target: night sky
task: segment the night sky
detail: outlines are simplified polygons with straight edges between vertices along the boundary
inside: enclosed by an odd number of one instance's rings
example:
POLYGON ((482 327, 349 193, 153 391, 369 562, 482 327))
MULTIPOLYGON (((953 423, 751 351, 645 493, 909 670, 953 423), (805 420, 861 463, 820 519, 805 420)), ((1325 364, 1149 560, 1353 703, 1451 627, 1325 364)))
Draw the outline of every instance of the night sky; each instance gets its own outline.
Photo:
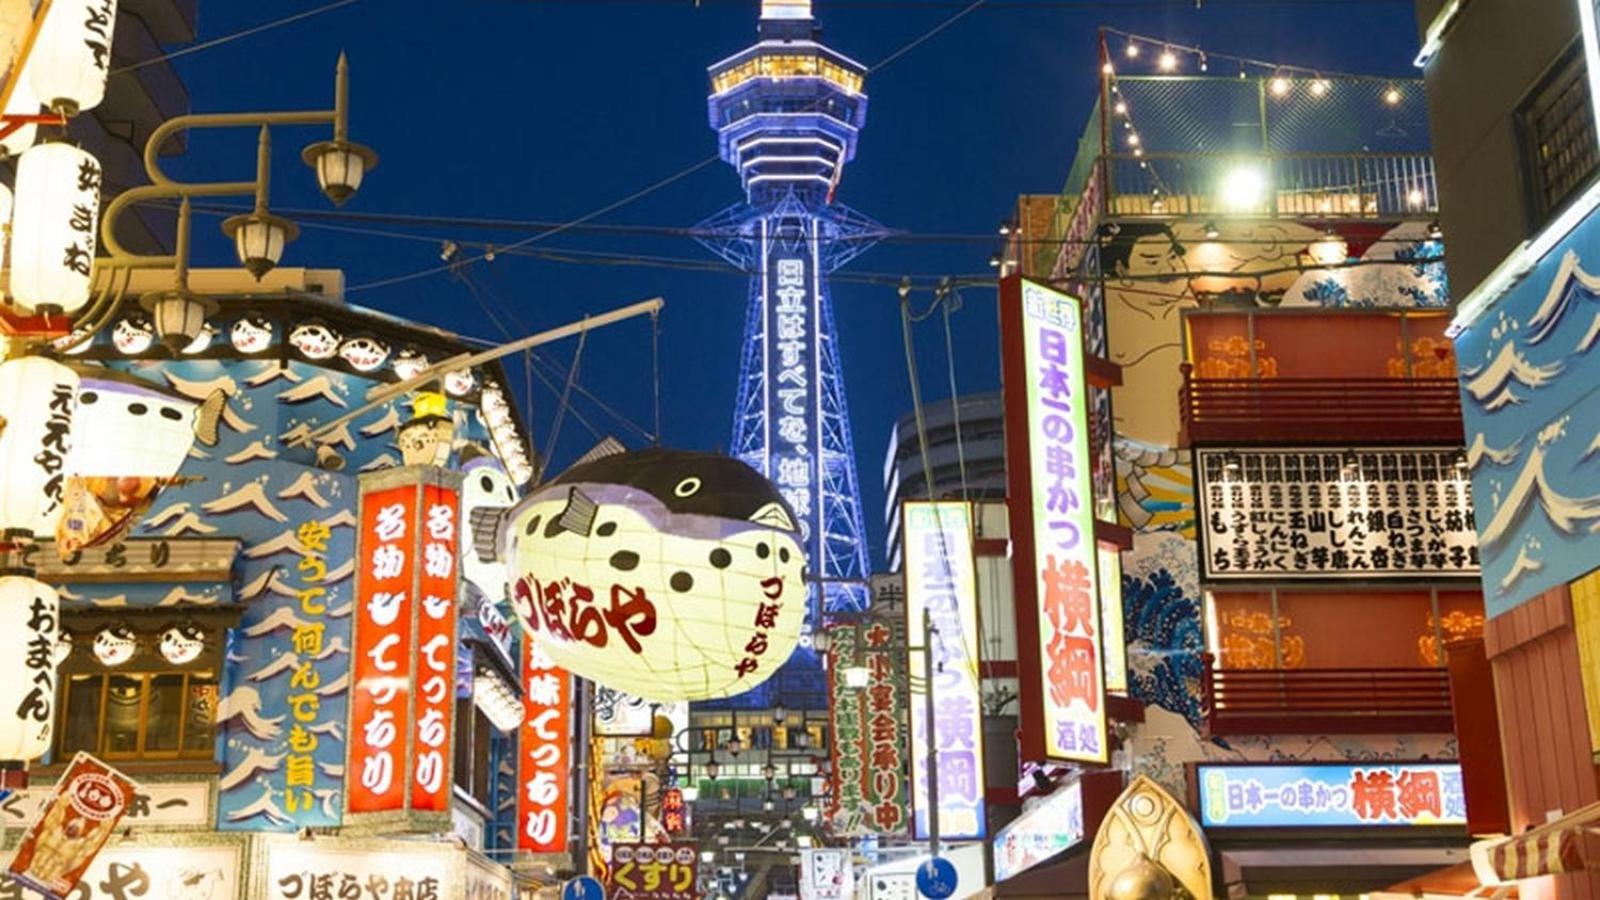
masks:
MULTIPOLYGON (((706 117, 707 66, 753 42, 759 0, 754 0, 506 0, 364 0, 311 18, 174 60, 197 112, 321 108, 331 104, 333 64, 342 48, 352 67, 352 139, 374 146, 382 163, 343 213, 562 222, 582 217, 700 162, 716 152, 706 117)), ((846 171, 837 199, 899 230, 974 235, 967 241, 892 240, 856 260, 846 272, 934 276, 984 273, 1000 239, 994 232, 1020 193, 1059 191, 1092 104, 1096 81, 1096 27, 1101 24, 1204 48, 1330 70, 1410 77, 1418 41, 1411 2, 1308 2, 1244 0, 1086 2, 993 0, 867 78, 870 108, 858 158, 846 171)), ((661 337, 664 442, 684 448, 719 448, 728 441, 747 289, 742 276, 693 269, 564 263, 503 253, 469 271, 483 301, 517 336, 654 295, 666 298, 661 337)), ((276 130, 273 208, 304 226, 283 265, 344 269, 350 287, 439 266, 440 241, 509 243, 528 236, 526 230, 340 218, 323 224, 385 232, 383 237, 317 227, 291 210, 330 211, 298 155, 303 144, 327 138, 324 129, 276 130)), ((883 461, 890 427, 911 408, 894 287, 845 283, 833 289, 872 555, 882 561, 883 461)), ((826 44, 873 66, 967 5, 953 0, 816 0, 826 44)), ((584 349, 579 383, 608 405, 649 430, 652 414, 649 328, 642 320, 594 333, 584 349)), ((461 279, 440 274, 348 295, 349 302, 487 339, 504 337, 461 279)), ((600 224, 686 228, 741 198, 735 173, 719 161, 596 220, 600 224)), ((967 289, 957 322, 956 373, 961 392, 992 390, 1000 383, 993 289, 967 289)), ((708 263, 714 258, 689 237, 575 229, 529 246, 708 263)), ((183 179, 244 178, 253 166, 253 133, 199 135, 167 171, 183 179)), ((205 41, 322 4, 311 0, 265 4, 200 0, 200 38, 205 41)), ((580 396, 562 424, 553 462, 559 469, 595 441, 584 421, 637 447, 644 439, 580 396)), ((925 400, 949 395, 942 329, 936 316, 916 331, 925 400)), ((231 248, 204 218, 195 229, 197 265, 233 265, 231 248)), ((536 446, 547 446, 558 394, 536 380, 533 395, 536 446)), ((576 342, 550 349, 543 372, 559 389, 576 342)))

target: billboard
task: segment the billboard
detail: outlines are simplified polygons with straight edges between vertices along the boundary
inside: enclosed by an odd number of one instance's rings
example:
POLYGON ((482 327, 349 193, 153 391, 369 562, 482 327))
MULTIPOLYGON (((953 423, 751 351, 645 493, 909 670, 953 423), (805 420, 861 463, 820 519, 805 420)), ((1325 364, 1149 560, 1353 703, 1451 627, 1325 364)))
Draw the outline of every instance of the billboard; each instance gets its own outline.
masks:
POLYGON ((1202 824, 1206 827, 1239 828, 1466 825, 1466 805, 1460 765, 1453 763, 1359 763, 1353 764, 1247 765, 1198 765, 1195 773, 1202 824))
POLYGON ((666 844, 626 843, 612 847, 611 866, 608 871, 606 896, 615 900, 698 900, 698 854, 694 845, 687 843, 666 844))
POLYGON ((998 832, 994 842, 994 869, 996 882, 1002 881, 1038 864, 1082 842, 1085 836, 1085 818, 1082 782, 1073 781, 1042 800, 998 832))
POLYGON ((829 627, 830 646, 828 671, 834 781, 826 813, 830 832, 837 836, 859 836, 869 834, 905 834, 908 821, 908 794, 905 776, 910 738, 907 711, 905 635, 901 620, 870 619, 859 622, 836 624, 829 627), (851 686, 846 669, 866 669, 866 686, 851 686))
POLYGON ((435 827, 448 820, 453 752, 457 574, 455 568, 459 521, 459 476, 438 469, 412 467, 382 471, 361 479, 352 665, 353 691, 350 709, 347 812, 352 815, 384 814, 387 821, 412 821, 415 813, 428 818, 414 820, 418 827, 435 827))
POLYGON ((1095 525, 1082 310, 1079 299, 1017 277, 1002 281, 1000 305, 1004 363, 1005 418, 1018 647, 1023 759, 1104 763, 1108 758, 1095 525))
POLYGON ((907 625, 914 644, 922 645, 925 609, 935 631, 929 648, 911 652, 911 670, 914 676, 926 671, 924 653, 932 652, 932 684, 911 692, 913 819, 918 840, 927 836, 930 818, 927 736, 931 725, 938 752, 937 769, 938 818, 941 837, 951 840, 982 839, 986 832, 981 680, 972 507, 965 502, 911 502, 903 503, 907 625), (927 690, 933 693, 934 722, 927 722, 927 690))

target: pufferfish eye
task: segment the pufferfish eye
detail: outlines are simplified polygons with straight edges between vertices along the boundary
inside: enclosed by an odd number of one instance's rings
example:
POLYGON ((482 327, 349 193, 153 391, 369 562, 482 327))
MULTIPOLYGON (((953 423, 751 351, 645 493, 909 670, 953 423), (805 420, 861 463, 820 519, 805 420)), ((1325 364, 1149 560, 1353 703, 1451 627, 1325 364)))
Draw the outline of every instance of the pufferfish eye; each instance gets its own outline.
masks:
POLYGON ((680 481, 674 489, 674 494, 679 498, 688 498, 698 493, 702 486, 701 480, 697 477, 691 476, 680 481))

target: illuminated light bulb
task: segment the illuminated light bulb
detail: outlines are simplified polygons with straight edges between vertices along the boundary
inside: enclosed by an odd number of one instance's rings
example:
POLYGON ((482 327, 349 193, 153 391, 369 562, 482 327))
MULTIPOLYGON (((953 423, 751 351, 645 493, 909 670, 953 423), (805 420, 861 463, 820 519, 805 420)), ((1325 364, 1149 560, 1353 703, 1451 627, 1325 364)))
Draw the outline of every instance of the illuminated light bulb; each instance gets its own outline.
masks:
POLYGON ((1158 66, 1163 71, 1170 72, 1176 69, 1177 65, 1177 58, 1174 52, 1169 48, 1164 48, 1158 59, 1158 66))
POLYGON ((1119 115, 1126 115, 1128 110, 1126 103, 1119 100, 1114 106, 1115 113, 1119 115))
POLYGON ((1131 59, 1138 57, 1140 51, 1137 43, 1130 40, 1125 49, 1126 56, 1131 59))
POLYGON ((1108 61, 1102 64, 1101 71, 1103 75, 1110 75, 1114 74, 1114 66, 1108 61))
MULTIPOLYGON (((1143 150, 1139 147, 1135 147, 1133 151, 1133 155, 1137 158, 1143 156, 1143 150)), ((1145 168, 1145 164, 1141 161, 1141 168, 1145 168)))
POLYGON ((1207 59, 1204 53, 1200 53, 1198 56, 1198 67, 1201 72, 1208 72, 1208 66, 1207 59))
POLYGON ((1291 81, 1286 77, 1279 75, 1272 78, 1268 86, 1275 97, 1282 97, 1287 95, 1291 87, 1291 81))
POLYGON ((1400 91, 1397 87, 1390 85, 1385 90, 1383 94, 1383 99, 1386 105, 1392 106, 1396 106, 1402 101, 1402 95, 1400 91))
POLYGON ((1139 136, 1136 132, 1133 132, 1128 135, 1127 141, 1130 146, 1137 147, 1139 146, 1141 142, 1139 136))
POLYGON ((1329 91, 1329 82, 1325 79, 1318 77, 1310 84, 1310 91, 1313 96, 1322 97, 1329 91))
POLYGON ((1425 198, 1423 191, 1418 188, 1412 188, 1407 195, 1407 201, 1411 206, 1416 207, 1423 205, 1425 198))
POLYGON ((1221 186, 1221 198, 1225 206, 1234 210, 1247 210, 1259 207, 1265 200, 1267 188, 1266 177, 1258 167, 1251 165, 1241 165, 1229 171, 1225 177, 1221 186))

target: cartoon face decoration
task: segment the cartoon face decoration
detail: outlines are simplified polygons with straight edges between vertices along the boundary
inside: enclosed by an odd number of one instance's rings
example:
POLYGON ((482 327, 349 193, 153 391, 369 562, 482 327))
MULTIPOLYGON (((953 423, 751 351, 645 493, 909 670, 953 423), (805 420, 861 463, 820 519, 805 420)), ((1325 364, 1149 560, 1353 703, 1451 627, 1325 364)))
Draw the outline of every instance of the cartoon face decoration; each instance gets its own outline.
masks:
POLYGON ((94 637, 91 648, 96 659, 104 666, 113 667, 123 665, 134 657, 137 647, 135 635, 126 625, 118 624, 101 629, 94 637))
POLYGON ((491 430, 499 429, 511 423, 511 414, 510 407, 503 390, 499 386, 488 382, 480 393, 479 403, 483 422, 491 430))
MULTIPOLYGON (((514 506, 518 499, 515 487, 502 465, 492 457, 477 457, 464 464, 461 500, 463 521, 470 523, 514 506)), ((504 597, 506 578, 506 566, 497 556, 495 545, 491 539, 480 546, 463 547, 461 558, 461 572, 487 597, 497 599, 504 597)))
POLYGON ((400 380, 407 380, 415 376, 427 368, 430 364, 428 358, 413 348, 407 348, 399 353, 394 360, 393 367, 395 373, 400 380))
POLYGON ((182 665, 193 661, 199 657, 205 646, 204 633, 199 627, 191 623, 185 623, 167 628, 160 635, 158 641, 158 651, 162 658, 173 665, 182 665))
POLYGON ((340 342, 340 336, 328 326, 320 322, 312 321, 298 325, 290 332, 289 339, 290 343, 307 358, 313 360, 323 360, 331 358, 336 352, 340 342))
POLYGON ((388 358, 390 351, 388 345, 370 336, 360 335, 346 340, 339 348, 339 356, 353 368, 360 372, 370 372, 380 367, 388 358))
POLYGON ((271 346, 274 330, 272 322, 264 317, 256 316, 248 316, 235 321, 230 329, 230 339, 235 351, 244 354, 252 354, 262 352, 271 346))
POLYGON ((503 527, 501 545, 512 566, 512 602, 520 622, 557 664, 607 686, 659 702, 729 697, 759 685, 787 660, 797 642, 807 603, 804 560, 794 516, 773 485, 740 461, 714 454, 652 449, 605 457, 573 468, 517 505, 503 527))
POLYGON ((113 344, 120 353, 127 355, 138 355, 149 349, 154 340, 154 333, 148 321, 141 316, 129 316, 118 321, 113 330, 113 344))
POLYGON ((217 441, 217 426, 226 396, 219 392, 201 404, 131 375, 100 367, 81 367, 78 408, 74 424, 74 443, 67 469, 72 475, 162 477, 175 476, 197 439, 209 445, 217 441))
POLYGON ((463 369, 447 373, 443 379, 445 389, 448 394, 458 397, 470 394, 477 387, 477 377, 469 370, 463 369))

